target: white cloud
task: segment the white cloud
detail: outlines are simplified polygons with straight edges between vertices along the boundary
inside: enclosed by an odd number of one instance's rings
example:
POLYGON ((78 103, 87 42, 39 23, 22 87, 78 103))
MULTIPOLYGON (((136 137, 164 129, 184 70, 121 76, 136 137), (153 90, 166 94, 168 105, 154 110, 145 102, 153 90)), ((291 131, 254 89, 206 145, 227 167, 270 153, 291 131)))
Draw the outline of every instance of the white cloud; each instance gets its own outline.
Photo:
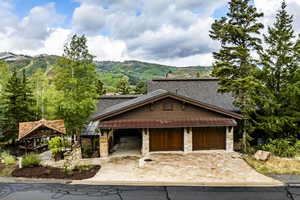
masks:
POLYGON ((119 40, 113 40, 107 37, 99 35, 100 36, 96 36, 88 37, 88 45, 91 52, 95 57, 96 55, 96 60, 110 60, 115 61, 122 60, 126 59, 126 55, 124 55, 124 53, 126 49, 126 45, 123 41, 119 40))
POLYGON ((73 14, 73 23, 74 27, 73 27, 75 31, 80 33, 82 32, 88 34, 94 35, 98 34, 101 29, 105 24, 105 12, 103 8, 99 6, 87 5, 85 4, 81 6, 77 8, 76 8, 73 14))
MULTIPOLYGON (((0 38, 1 42, 0 51, 10 51, 32 55, 43 53, 62 55, 64 43, 75 33, 86 34, 88 38, 88 44, 92 54, 96 55, 98 60, 116 60, 135 59, 178 66, 199 65, 211 65, 213 60, 211 52, 218 48, 218 44, 209 38, 209 30, 213 20, 212 16, 216 9, 226 4, 229 0, 110 0, 74 0, 79 3, 73 14, 70 26, 62 27, 63 16, 57 13, 54 3, 36 6, 30 10, 27 16, 20 18, 14 14, 14 9, 12 5, 12 0, 0 0, 0 38)), ((267 25, 272 25, 275 19, 274 17, 281 4, 280 0, 253 0, 258 10, 264 12, 265 16, 261 21, 267 25)), ((296 32, 300 32, 300 0, 286 0, 288 4, 288 11, 294 15, 294 21, 296 32)))
MULTIPOLYGON (((50 3, 43 6, 38 6, 34 7, 30 10, 28 15, 21 19, 14 15, 10 9, 12 7, 6 4, 5 5, 6 9, 6 13, 4 12, 6 19, 4 24, 4 28, 0 30, 1 46, 0 48, 3 50, 16 52, 19 51, 36 51, 44 47, 44 42, 49 38, 51 34, 55 29, 50 26, 57 24, 63 20, 63 17, 56 12, 54 3, 50 3)), ((0 10, 1 12, 1 5, 0 10)))

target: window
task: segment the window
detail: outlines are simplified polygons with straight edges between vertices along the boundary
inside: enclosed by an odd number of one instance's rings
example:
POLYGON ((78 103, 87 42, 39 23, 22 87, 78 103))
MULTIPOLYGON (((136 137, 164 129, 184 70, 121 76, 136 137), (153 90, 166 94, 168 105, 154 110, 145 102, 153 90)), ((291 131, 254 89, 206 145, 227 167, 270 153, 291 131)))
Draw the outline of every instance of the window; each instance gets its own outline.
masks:
POLYGON ((171 103, 164 103, 163 106, 163 110, 166 111, 172 111, 173 109, 173 104, 171 103))

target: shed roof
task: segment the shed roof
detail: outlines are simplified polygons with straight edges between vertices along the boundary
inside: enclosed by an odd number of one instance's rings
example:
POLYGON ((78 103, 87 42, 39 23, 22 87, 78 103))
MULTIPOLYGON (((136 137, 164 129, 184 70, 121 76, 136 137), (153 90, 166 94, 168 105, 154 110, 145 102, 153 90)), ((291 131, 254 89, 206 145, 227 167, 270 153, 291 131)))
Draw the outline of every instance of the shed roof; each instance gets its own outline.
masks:
POLYGON ((27 122, 23 122, 19 124, 19 134, 18 138, 19 140, 25 137, 34 131, 41 127, 45 127, 56 131, 60 133, 64 134, 65 132, 64 120, 45 120, 43 119, 39 121, 27 122))
POLYGON ((196 79, 198 78, 161 78, 159 79, 154 79, 148 82, 148 92, 152 92, 156 90, 161 89, 169 91, 173 93, 191 98, 199 101, 205 103, 225 109, 231 111, 238 111, 238 108, 233 106, 234 97, 229 93, 222 94, 218 92, 219 83, 218 85, 218 79, 214 78, 196 79))

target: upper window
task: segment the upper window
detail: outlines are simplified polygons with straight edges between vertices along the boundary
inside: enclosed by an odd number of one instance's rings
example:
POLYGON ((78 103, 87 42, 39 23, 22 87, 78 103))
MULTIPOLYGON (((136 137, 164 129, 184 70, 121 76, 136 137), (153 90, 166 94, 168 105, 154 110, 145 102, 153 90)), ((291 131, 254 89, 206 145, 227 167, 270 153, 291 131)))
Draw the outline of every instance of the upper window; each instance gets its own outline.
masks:
POLYGON ((164 103, 163 106, 163 110, 166 111, 172 111, 173 109, 173 104, 171 103, 164 103))

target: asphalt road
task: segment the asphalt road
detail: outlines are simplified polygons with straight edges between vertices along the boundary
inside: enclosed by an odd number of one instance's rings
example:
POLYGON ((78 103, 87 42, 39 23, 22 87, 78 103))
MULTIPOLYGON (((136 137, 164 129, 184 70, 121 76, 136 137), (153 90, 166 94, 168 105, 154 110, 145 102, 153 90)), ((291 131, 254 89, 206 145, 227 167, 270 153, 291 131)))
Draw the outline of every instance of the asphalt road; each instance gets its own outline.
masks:
POLYGON ((28 183, 0 183, 0 199, 3 200, 220 200, 283 200, 300 199, 300 187, 219 187, 153 187, 131 186, 106 186, 84 185, 52 184, 28 183))

